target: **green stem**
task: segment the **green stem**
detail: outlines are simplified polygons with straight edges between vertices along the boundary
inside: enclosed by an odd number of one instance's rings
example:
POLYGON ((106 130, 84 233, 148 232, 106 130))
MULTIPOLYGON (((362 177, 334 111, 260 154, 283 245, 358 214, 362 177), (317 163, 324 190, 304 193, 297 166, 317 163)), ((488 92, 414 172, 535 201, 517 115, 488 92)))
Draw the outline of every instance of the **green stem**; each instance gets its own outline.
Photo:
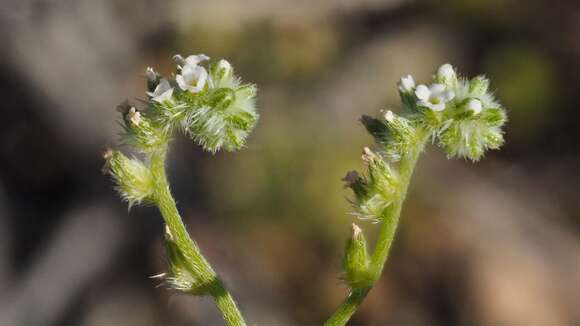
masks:
POLYGON ((208 262, 201 253, 197 244, 193 241, 189 235, 177 209, 175 201, 171 193, 166 175, 165 166, 167 147, 165 147, 151 154, 151 163, 150 168, 155 180, 155 186, 154 201, 161 213, 173 240, 185 258, 185 263, 190 272, 199 280, 200 284, 204 284, 208 294, 212 296, 226 323, 230 326, 246 326, 245 322, 232 297, 227 290, 208 262))
POLYGON ((396 201, 385 211, 380 227, 378 238, 371 259, 371 273, 373 281, 370 286, 358 289, 351 289, 348 296, 327 321, 324 326, 345 326, 352 316, 356 311, 381 275, 389 254, 390 249, 398 226, 401 213, 408 189, 418 158, 424 147, 427 137, 423 136, 415 151, 401 159, 399 167, 401 184, 400 195, 396 201))

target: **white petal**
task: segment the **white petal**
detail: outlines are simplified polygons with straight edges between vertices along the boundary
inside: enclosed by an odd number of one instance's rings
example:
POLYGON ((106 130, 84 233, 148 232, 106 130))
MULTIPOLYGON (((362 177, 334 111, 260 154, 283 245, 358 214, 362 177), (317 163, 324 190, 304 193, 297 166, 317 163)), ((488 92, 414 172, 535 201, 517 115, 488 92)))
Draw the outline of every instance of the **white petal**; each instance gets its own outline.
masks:
POLYGON ((179 87, 184 91, 189 89, 189 86, 185 81, 184 77, 181 75, 176 75, 175 79, 179 87))
POLYGON ((205 86, 206 82, 208 78, 208 74, 205 68, 201 67, 197 67, 202 69, 198 71, 198 78, 196 86, 197 91, 201 91, 205 86))
POLYGON ((451 101, 454 97, 455 99, 455 93, 452 91, 445 91, 440 95, 441 99, 445 102, 451 101))
POLYGON ((173 102, 173 97, 172 99, 173 93, 173 88, 170 88, 158 96, 152 98, 152 100, 160 103, 167 102, 173 102))
POLYGON ((437 112, 439 111, 443 111, 445 108, 445 103, 440 103, 436 104, 428 103, 431 105, 427 106, 432 110, 437 112))
POLYGON ((157 86, 153 92, 147 92, 148 95, 152 97, 155 97, 160 95, 166 91, 171 88, 171 86, 166 78, 162 78, 157 86))
POLYGON ((182 75, 184 79, 188 84, 191 83, 191 80, 196 79, 194 75, 195 73, 195 71, 198 66, 194 65, 187 64, 182 67, 181 74, 182 75))
POLYGON ((200 92, 204 88, 208 78, 208 74, 206 69, 201 66, 197 66, 186 64, 182 69, 182 74, 176 76, 176 81, 182 90, 188 90, 193 93, 200 92))
POLYGON ((428 101, 423 100, 419 100, 417 103, 418 106, 427 107, 431 107, 432 103, 431 103, 428 101))
POLYGON ((427 101, 429 98, 431 94, 431 92, 427 86, 423 85, 419 85, 415 90, 415 94, 418 99, 423 101, 427 101))
POLYGON ((171 86, 169 82, 166 78, 162 78, 156 88, 155 91, 156 94, 160 94, 163 93, 168 90, 171 89, 171 86))
POLYGON ((436 83, 430 86, 430 89, 431 93, 436 94, 442 93, 446 89, 445 85, 436 83))
POLYGON ((200 62, 211 59, 209 57, 203 54, 198 54, 200 55, 191 55, 186 58, 185 59, 186 64, 195 66, 199 64, 200 62))
POLYGON ((473 99, 469 100, 466 106, 467 109, 473 111, 474 114, 478 114, 479 113, 482 111, 482 104, 480 100, 476 99, 473 99))

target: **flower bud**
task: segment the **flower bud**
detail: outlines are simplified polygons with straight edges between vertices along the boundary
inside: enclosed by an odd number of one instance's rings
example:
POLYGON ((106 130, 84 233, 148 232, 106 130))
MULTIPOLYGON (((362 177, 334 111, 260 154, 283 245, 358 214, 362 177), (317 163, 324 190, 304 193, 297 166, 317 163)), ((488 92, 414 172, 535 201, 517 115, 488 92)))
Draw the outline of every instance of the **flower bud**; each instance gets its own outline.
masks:
POLYGON ((147 67, 146 69, 146 73, 145 73, 147 80, 147 88, 148 92, 150 92, 154 91, 158 84, 159 84, 161 76, 151 67, 147 67))
POLYGON ((125 124, 124 127, 124 132, 121 136, 124 143, 134 146, 143 152, 151 152, 157 150, 167 142, 168 138, 166 131, 155 126, 150 120, 150 119, 143 115, 133 107, 124 115, 125 124))
POLYGON ((481 159, 486 150, 491 149, 497 149, 502 145, 504 140, 502 132, 499 126, 490 125, 483 116, 487 109, 474 119, 450 123, 449 126, 438 135, 440 145, 444 148, 450 158, 453 156, 466 158, 475 162, 481 159))
POLYGON ((447 63, 439 67, 435 77, 436 82, 439 83, 443 84, 449 87, 454 87, 457 83, 457 76, 455 71, 451 64, 447 63))
POLYGON ((402 101, 406 108, 415 108, 415 98, 414 94, 415 86, 415 82, 411 74, 401 78, 398 84, 399 93, 402 101))
POLYGON ((476 99, 471 99, 466 103, 465 107, 467 110, 472 111, 475 115, 480 113, 482 110, 482 104, 480 100, 476 99))
POLYGON ((223 88, 210 90, 208 106, 202 107, 193 114, 191 121, 193 122, 189 128, 189 134, 206 150, 214 153, 222 148, 228 151, 237 150, 243 146, 248 135, 255 126, 259 115, 256 111, 255 100, 256 90, 255 86, 249 84, 236 87, 235 89, 223 88))
POLYGON ((352 225, 351 237, 347 240, 343 262, 344 277, 348 284, 353 288, 359 288, 368 286, 373 282, 369 271, 370 261, 370 257, 367 250, 366 240, 362 231, 354 222, 352 225))
POLYGON ((469 85, 469 91, 470 95, 474 97, 478 97, 478 98, 483 96, 487 93, 489 86, 489 80, 486 78, 482 76, 478 76, 470 80, 469 85))
POLYGON ((135 158, 129 158, 118 151, 107 150, 104 155, 106 162, 105 167, 113 178, 116 184, 116 189, 124 200, 129 203, 129 208, 136 204, 140 204, 143 202, 150 202, 154 189, 154 182, 148 167, 144 165, 141 161, 135 158))
POLYGON ((485 123, 488 127, 500 127, 504 125, 507 120, 507 118, 506 114, 504 110, 500 108, 487 108, 481 112, 481 118, 485 123))
POLYGON ((138 126, 141 121, 141 114, 134 108, 136 107, 131 107, 126 115, 126 119, 131 123, 137 126, 138 126))
POLYGON ((402 157, 407 155, 413 151, 417 141, 417 137, 415 129, 409 120, 403 117, 399 116, 388 110, 384 115, 384 120, 388 130, 388 136, 385 141, 382 142, 384 153, 387 158, 393 161, 399 161, 402 157))
POLYGON ((401 79, 398 85, 399 89, 400 92, 405 93, 412 93, 414 90, 415 86, 415 82, 412 76, 411 75, 407 75, 407 76, 401 78, 401 79))
POLYGON ((217 110, 222 111, 226 109, 234 103, 236 97, 235 90, 228 88, 220 88, 215 91, 211 93, 210 100, 210 106, 217 110))
POLYGON ((342 180, 346 182, 346 186, 353 190, 355 197, 351 204, 355 210, 354 214, 362 219, 378 220, 382 218, 385 210, 397 197, 399 188, 399 180, 398 176, 390 166, 384 161, 382 157, 365 147, 362 158, 367 165, 368 171, 367 175, 361 176, 355 171, 349 171, 344 179, 342 180))

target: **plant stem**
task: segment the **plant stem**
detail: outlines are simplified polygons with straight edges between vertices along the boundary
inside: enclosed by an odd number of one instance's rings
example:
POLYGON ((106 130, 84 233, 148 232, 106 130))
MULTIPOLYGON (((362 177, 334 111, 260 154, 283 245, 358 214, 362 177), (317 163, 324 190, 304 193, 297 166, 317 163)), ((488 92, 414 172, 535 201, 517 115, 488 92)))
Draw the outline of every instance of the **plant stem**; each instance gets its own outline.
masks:
POLYGON ((165 165, 167 149, 165 145, 163 148, 151 154, 151 163, 150 168, 155 181, 155 185, 154 202, 158 208, 164 220, 173 240, 185 258, 185 263, 190 273, 196 277, 201 284, 205 285, 208 294, 212 296, 226 323, 230 326, 246 326, 245 322, 232 297, 227 290, 208 262, 201 253, 197 244, 193 241, 189 235, 177 209, 175 201, 171 193, 166 175, 165 165))
POLYGON ((356 289, 351 289, 347 297, 328 320, 326 321, 325 326, 343 326, 347 323, 363 301, 381 275, 389 253, 399 221, 402 209, 407 193, 411 178, 413 174, 419 155, 422 151, 426 142, 427 136, 423 135, 418 145, 414 151, 401 159, 399 167, 401 184, 400 193, 398 200, 394 201, 389 208, 385 210, 384 216, 381 220, 379 233, 375 248, 371 258, 371 273, 373 281, 371 285, 367 287, 356 289))

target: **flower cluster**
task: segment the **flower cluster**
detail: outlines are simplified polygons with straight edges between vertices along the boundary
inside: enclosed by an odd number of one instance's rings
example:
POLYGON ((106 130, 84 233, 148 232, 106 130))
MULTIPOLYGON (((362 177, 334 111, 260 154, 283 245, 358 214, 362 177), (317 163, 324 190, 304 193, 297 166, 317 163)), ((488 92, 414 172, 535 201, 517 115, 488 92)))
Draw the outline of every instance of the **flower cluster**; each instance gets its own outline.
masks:
POLYGON ((481 75, 470 80, 458 77, 453 67, 449 64, 444 64, 437 71, 433 78, 433 82, 429 85, 421 84, 416 86, 414 79, 410 75, 401 79, 399 86, 400 95, 405 106, 408 110, 415 113, 413 117, 418 125, 429 128, 433 138, 442 147, 450 157, 464 157, 476 162, 482 157, 486 150, 499 148, 503 142, 503 134, 501 129, 507 118, 505 111, 489 91, 489 81, 481 75))
MULTIPOLYGON (((487 149, 498 149, 503 142, 503 136, 501 128, 506 121, 505 111, 489 91, 489 81, 481 75, 470 80, 458 77, 451 64, 444 64, 436 71, 430 84, 416 84, 412 76, 408 75, 400 80, 398 88, 405 110, 404 115, 398 115, 389 110, 385 111, 380 119, 363 116, 361 121, 367 130, 374 138, 377 145, 377 151, 372 151, 366 146, 362 157, 368 171, 362 176, 355 171, 350 171, 344 179, 346 186, 352 189, 354 197, 351 201, 356 216, 363 219, 369 219, 377 222, 389 217, 391 212, 399 212, 408 186, 414 165, 420 153, 430 139, 443 148, 449 157, 462 157, 475 161, 479 160, 487 149), (396 203, 400 209, 390 209, 396 203)), ((365 241, 360 229, 355 227, 352 239, 348 241, 343 266, 346 280, 353 289, 367 286, 371 280, 365 241)))
POLYGON ((254 128, 258 119, 255 105, 256 87, 251 84, 243 84, 239 78, 235 76, 233 68, 229 62, 223 59, 210 65, 207 70, 202 64, 210 59, 202 54, 189 56, 185 58, 177 54, 174 58, 177 64, 177 70, 174 79, 163 78, 151 68, 147 68, 149 106, 148 110, 153 119, 166 133, 176 128, 182 131, 196 141, 206 150, 214 153, 222 148, 228 151, 237 150, 243 146, 248 135, 254 128))
POLYGON ((131 146, 146 156, 145 162, 135 158, 128 159, 118 151, 108 151, 106 167, 113 177, 121 194, 131 205, 143 202, 149 197, 153 185, 144 177, 149 173, 148 156, 157 151, 164 151, 174 133, 180 131, 190 137, 208 151, 214 153, 221 149, 232 151, 243 147, 248 135, 256 125, 258 118, 255 105, 256 87, 251 84, 243 84, 240 79, 234 75, 234 69, 228 61, 223 60, 204 66, 210 58, 202 54, 185 57, 175 55, 176 71, 172 77, 164 77, 150 67, 146 68, 147 87, 145 107, 140 110, 126 101, 117 107, 123 118, 121 122, 123 129, 121 140, 123 144, 131 146))
POLYGON ((375 139, 378 149, 376 154, 366 147, 363 157, 368 169, 367 176, 360 176, 354 171, 349 172, 345 178, 346 183, 354 192, 356 198, 352 201, 357 216, 377 220, 381 218, 385 209, 400 195, 399 176, 392 164, 418 154, 428 139, 432 139, 444 149, 448 156, 464 157, 475 161, 479 160, 487 149, 497 149, 503 142, 502 126, 506 120, 505 111, 489 91, 489 81, 481 75, 470 80, 458 77, 453 67, 449 64, 443 64, 434 75, 432 83, 417 85, 412 76, 408 75, 400 80, 398 87, 406 112, 404 116, 398 115, 389 110, 385 111, 381 119, 363 116, 361 120, 366 129, 375 139))
POLYGON ((120 152, 108 149, 104 154, 106 162, 105 170, 111 171, 112 176, 116 184, 116 189, 124 200, 128 202, 130 208, 136 204, 149 203, 153 199, 151 198, 154 187, 154 182, 149 168, 140 160, 136 158, 129 158, 120 152))

